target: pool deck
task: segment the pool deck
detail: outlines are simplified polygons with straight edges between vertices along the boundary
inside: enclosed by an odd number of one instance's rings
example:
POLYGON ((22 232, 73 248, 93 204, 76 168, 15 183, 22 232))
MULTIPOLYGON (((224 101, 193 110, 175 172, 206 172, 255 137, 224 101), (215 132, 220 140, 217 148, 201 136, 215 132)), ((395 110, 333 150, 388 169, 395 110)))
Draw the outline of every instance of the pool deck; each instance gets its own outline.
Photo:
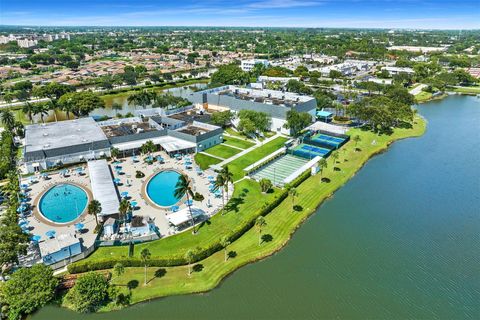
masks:
MULTIPOLYGON (((165 152, 154 152, 152 157, 161 156, 166 161, 162 164, 155 162, 150 165, 144 162, 145 156, 137 156, 139 162, 134 162, 132 157, 120 158, 122 174, 118 174, 114 169, 113 161, 109 162, 114 178, 120 178, 121 184, 116 187, 119 196, 122 192, 128 192, 129 196, 128 201, 137 201, 137 206, 133 213, 135 215, 147 216, 153 219, 162 237, 169 236, 181 232, 170 226, 167 216, 173 212, 168 208, 163 208, 154 204, 147 198, 145 189, 148 179, 157 173, 164 170, 174 170, 187 175, 192 182, 192 191, 201 193, 205 198, 202 202, 194 201, 192 206, 202 209, 209 218, 222 209, 222 198, 216 198, 209 190, 208 176, 216 176, 215 172, 211 169, 203 171, 202 176, 197 173, 197 165, 193 163, 192 169, 185 169, 183 160, 172 159, 165 152), (139 179, 134 176, 137 170, 144 173, 145 177, 139 179), (206 206, 209 201, 210 206, 206 206)), ((96 224, 95 217, 87 214, 86 210, 76 220, 63 224, 58 224, 44 218, 38 210, 38 203, 43 194, 56 184, 69 183, 82 187, 86 191, 90 201, 92 199, 91 184, 87 165, 82 164, 84 175, 79 175, 74 168, 70 169, 71 174, 65 177, 58 173, 50 173, 47 180, 37 176, 35 183, 29 183, 28 179, 21 182, 29 185, 30 202, 33 206, 32 214, 27 218, 30 228, 30 234, 42 236, 40 241, 47 240, 46 231, 55 230, 57 235, 64 234, 76 234, 81 241, 84 247, 89 248, 94 244, 97 235, 93 233, 96 224), (75 233, 74 223, 82 222, 85 227, 82 233, 75 233)), ((177 204, 181 209, 187 207, 182 198, 177 204)), ((229 198, 233 192, 233 184, 229 184, 229 198)), ((189 156, 194 162, 193 155, 189 156)))

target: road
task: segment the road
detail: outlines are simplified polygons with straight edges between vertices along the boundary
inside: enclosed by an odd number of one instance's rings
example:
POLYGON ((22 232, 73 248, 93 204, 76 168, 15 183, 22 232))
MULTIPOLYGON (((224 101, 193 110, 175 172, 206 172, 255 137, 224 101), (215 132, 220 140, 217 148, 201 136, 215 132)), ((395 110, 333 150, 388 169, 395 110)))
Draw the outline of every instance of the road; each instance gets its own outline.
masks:
POLYGON ((417 86, 409 91, 409 93, 415 96, 415 95, 419 94, 422 90, 424 88, 428 86, 425 84, 421 84, 417 86))

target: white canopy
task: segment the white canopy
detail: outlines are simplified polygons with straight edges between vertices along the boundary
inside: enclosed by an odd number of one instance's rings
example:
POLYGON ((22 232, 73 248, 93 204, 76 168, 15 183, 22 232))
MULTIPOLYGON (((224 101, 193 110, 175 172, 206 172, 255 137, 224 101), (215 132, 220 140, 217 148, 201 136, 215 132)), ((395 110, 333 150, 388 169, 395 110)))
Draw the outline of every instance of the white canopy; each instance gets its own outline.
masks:
POLYGON ((338 134, 345 134, 348 130, 350 128, 331 124, 319 121, 317 121, 306 128, 314 131, 321 130, 330 132, 338 134))
POLYGON ((118 213, 119 205, 119 201, 116 189, 114 185, 110 169, 105 159, 100 160, 90 161, 88 163, 88 168, 90 175, 93 197, 100 202, 102 209, 100 215, 109 215, 118 213))
POLYGON ((137 149, 141 147, 144 143, 150 140, 156 145, 160 145, 168 152, 183 150, 187 149, 196 148, 196 144, 195 143, 169 136, 158 137, 149 139, 145 139, 127 142, 115 144, 113 146, 121 151, 128 150, 137 149))
MULTIPOLYGON (((167 215, 169 222, 175 226, 177 226, 189 221, 190 221, 190 215, 189 208, 187 207, 180 210, 178 211, 167 215)), ((202 209, 195 207, 191 207, 192 214, 194 218, 199 217, 205 214, 205 213, 202 209)))

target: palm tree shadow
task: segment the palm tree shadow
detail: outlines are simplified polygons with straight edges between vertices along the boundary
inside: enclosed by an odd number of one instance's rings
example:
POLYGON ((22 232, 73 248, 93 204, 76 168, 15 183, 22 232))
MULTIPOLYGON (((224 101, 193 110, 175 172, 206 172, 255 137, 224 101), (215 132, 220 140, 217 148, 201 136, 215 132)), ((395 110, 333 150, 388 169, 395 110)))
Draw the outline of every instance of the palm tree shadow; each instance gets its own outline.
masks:
POLYGON ((272 241, 273 240, 273 236, 270 234, 265 234, 261 236, 261 242, 263 243, 267 243, 272 241))
POLYGON ((244 203, 244 199, 241 197, 237 197, 235 198, 231 198, 229 202, 225 205, 225 210, 228 212, 232 211, 236 212, 240 211, 239 210, 238 206, 244 203))

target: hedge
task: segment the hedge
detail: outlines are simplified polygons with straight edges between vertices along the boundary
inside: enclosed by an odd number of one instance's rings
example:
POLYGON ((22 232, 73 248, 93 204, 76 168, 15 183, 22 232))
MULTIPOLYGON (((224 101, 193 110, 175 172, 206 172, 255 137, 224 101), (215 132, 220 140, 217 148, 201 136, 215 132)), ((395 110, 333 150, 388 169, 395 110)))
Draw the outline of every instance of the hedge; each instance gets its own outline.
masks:
MULTIPOLYGON (((67 269, 69 273, 82 273, 90 271, 108 269, 113 268, 116 263, 121 263, 125 267, 143 267, 144 263, 139 258, 110 258, 91 261, 87 260, 82 260, 73 264, 68 265, 67 269)), ((236 226, 228 237, 231 243, 239 238, 254 226, 256 219, 260 216, 265 216, 278 206, 282 201, 286 199, 288 195, 288 191, 284 189, 274 200, 263 207, 248 221, 236 226)), ((188 264, 187 260, 182 256, 172 256, 167 259, 157 259, 153 257, 148 261, 148 265, 152 267, 170 267, 184 265, 188 264)), ((215 242, 205 248, 201 248, 196 252, 194 262, 200 261, 223 249, 220 242, 215 242)), ((311 171, 308 170, 295 179, 291 184, 295 188, 311 176, 311 171)))

